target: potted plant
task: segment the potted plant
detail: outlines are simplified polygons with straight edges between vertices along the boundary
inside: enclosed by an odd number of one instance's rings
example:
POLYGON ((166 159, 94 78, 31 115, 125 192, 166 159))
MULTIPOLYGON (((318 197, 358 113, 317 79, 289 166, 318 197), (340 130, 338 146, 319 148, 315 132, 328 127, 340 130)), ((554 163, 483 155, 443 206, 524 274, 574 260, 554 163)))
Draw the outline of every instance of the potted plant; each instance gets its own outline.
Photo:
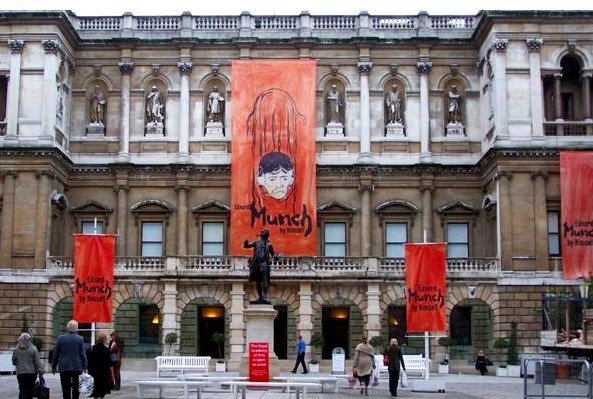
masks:
POLYGON ((226 338, 225 333, 216 332, 212 334, 212 339, 211 337, 212 342, 216 344, 218 348, 219 355, 219 359, 216 362, 216 372, 224 372, 226 371, 225 362, 222 355, 222 345, 224 345, 226 338))
POLYGON ((171 332, 165 335, 165 345, 166 343, 169 347, 169 349, 168 354, 171 355, 172 350, 172 346, 176 344, 178 338, 176 333, 175 332, 171 332))
MULTIPOLYGON (((502 351, 504 351, 509 348, 510 342, 508 338, 507 338, 500 337, 495 340, 493 344, 493 348, 498 349, 502 351)), ((496 376, 502 376, 506 377, 507 375, 507 365, 508 364, 504 363, 497 366, 496 376)))
POLYGON ((441 374, 448 374, 449 372, 449 352, 448 347, 452 345, 454 341, 451 337, 446 336, 444 337, 440 337, 438 340, 439 345, 444 346, 445 348, 445 354, 443 359, 439 364, 438 369, 438 373, 441 374))
POLYGON ((309 365, 309 371, 312 373, 319 373, 319 360, 315 356, 324 344, 324 340, 323 335, 313 334, 311 338, 310 345, 313 348, 312 355, 309 365))
POLYGON ((507 373, 507 377, 520 377, 521 373, 519 360, 517 350, 517 322, 512 320, 511 325, 511 330, 508 342, 508 357, 507 364, 508 362, 507 373))

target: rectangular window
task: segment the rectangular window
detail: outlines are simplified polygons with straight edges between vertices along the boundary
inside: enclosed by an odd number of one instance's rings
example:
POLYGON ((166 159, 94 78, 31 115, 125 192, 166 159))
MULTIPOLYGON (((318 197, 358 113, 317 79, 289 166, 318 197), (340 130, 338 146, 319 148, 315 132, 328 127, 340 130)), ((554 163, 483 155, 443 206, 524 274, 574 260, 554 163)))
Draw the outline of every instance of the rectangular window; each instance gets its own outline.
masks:
POLYGON ((447 257, 452 258, 467 258, 469 255, 469 228, 467 223, 447 223, 447 257))
POLYGON ((560 231, 559 227, 560 221, 560 215, 558 211, 551 211, 547 213, 548 237, 548 248, 549 256, 557 257, 561 255, 560 248, 560 231))
POLYGON ((161 322, 158 307, 155 305, 139 305, 139 331, 138 338, 140 344, 158 344, 159 340, 160 322, 161 322))
POLYGON ((220 256, 224 255, 224 224, 221 222, 204 222, 202 225, 202 255, 207 256, 220 256))
POLYGON ((163 256, 163 226, 162 222, 142 222, 141 243, 141 256, 150 257, 159 257, 163 256))
POLYGON ((407 224, 399 222, 397 223, 386 223, 385 228, 385 256, 391 258, 401 258, 405 257, 404 249, 404 245, 407 241, 407 224))
POLYGON ((95 229, 95 222, 93 221, 82 221, 81 224, 81 233, 84 234, 103 234, 103 222, 101 221, 97 221, 96 226, 96 232, 95 229))
POLYGON ((346 256, 346 223, 324 223, 324 256, 342 257, 346 256))

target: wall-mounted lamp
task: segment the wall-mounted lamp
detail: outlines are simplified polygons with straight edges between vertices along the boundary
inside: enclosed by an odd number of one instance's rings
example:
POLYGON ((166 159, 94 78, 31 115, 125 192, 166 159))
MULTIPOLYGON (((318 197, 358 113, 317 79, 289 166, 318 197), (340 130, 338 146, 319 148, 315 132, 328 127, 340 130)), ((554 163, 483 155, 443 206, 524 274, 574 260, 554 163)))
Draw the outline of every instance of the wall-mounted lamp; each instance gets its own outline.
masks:
POLYGON ((74 295, 75 288, 75 284, 73 283, 72 282, 69 286, 71 294, 72 295, 74 295))
POLYGON ((136 283, 133 285, 134 297, 137 298, 142 298, 142 286, 140 283, 136 283))
POLYGON ((152 319, 151 323, 154 324, 159 324, 160 322, 159 314, 157 312, 157 315, 156 313, 152 319))
POLYGON ((468 286, 468 297, 471 298, 475 298, 476 288, 476 286, 468 286))

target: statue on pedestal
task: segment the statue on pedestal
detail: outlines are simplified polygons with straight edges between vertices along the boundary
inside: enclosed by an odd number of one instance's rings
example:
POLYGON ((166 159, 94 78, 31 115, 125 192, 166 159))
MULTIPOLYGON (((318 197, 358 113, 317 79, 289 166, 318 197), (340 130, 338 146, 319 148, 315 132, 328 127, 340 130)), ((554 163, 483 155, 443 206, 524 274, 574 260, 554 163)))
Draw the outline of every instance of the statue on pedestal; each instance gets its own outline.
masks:
POLYGON ((146 109, 148 124, 153 123, 155 124, 163 122, 164 118, 162 111, 164 107, 162 101, 160 92, 156 86, 152 86, 151 92, 148 94, 147 99, 146 109))
POLYGON ((258 294, 258 299, 250 303, 255 304, 270 304, 268 298, 268 294, 270 283, 270 267, 273 260, 278 260, 279 256, 280 255, 275 253, 272 245, 269 241, 269 230, 263 229, 259 234, 259 238, 254 241, 245 240, 243 244, 243 248, 253 248, 253 255, 250 261, 250 270, 249 281, 255 281, 256 283, 258 294))
POLYGON ((225 99, 223 95, 218 91, 218 87, 214 86, 212 91, 209 96, 208 101, 208 105, 207 109, 208 115, 208 122, 222 122, 224 118, 224 103, 225 99))

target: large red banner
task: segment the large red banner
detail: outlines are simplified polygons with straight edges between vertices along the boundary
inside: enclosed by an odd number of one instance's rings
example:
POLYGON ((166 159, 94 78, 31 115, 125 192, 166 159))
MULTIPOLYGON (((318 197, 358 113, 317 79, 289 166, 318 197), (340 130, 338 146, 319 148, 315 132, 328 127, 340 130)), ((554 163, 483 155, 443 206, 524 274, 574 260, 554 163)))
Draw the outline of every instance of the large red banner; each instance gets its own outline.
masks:
POLYGON ((434 243, 412 244, 405 244, 406 297, 406 323, 408 332, 438 332, 446 330, 446 309, 445 305, 446 295, 446 243, 434 243))
POLYGON ((270 238, 276 252, 293 256, 306 255, 311 256, 317 254, 316 223, 315 99, 316 62, 312 60, 237 60, 232 62, 232 85, 233 101, 231 190, 230 255, 249 255, 251 250, 242 248, 243 241, 256 239, 258 233, 264 228, 270 230, 270 238))
POLYGON ((80 322, 112 322, 113 283, 113 277, 116 239, 116 235, 92 235, 74 234, 74 319, 80 322))
POLYGON ((560 227, 563 274, 565 279, 584 278, 590 278, 593 274, 593 201, 592 197, 593 189, 593 152, 560 152, 561 217, 561 223, 560 227))

